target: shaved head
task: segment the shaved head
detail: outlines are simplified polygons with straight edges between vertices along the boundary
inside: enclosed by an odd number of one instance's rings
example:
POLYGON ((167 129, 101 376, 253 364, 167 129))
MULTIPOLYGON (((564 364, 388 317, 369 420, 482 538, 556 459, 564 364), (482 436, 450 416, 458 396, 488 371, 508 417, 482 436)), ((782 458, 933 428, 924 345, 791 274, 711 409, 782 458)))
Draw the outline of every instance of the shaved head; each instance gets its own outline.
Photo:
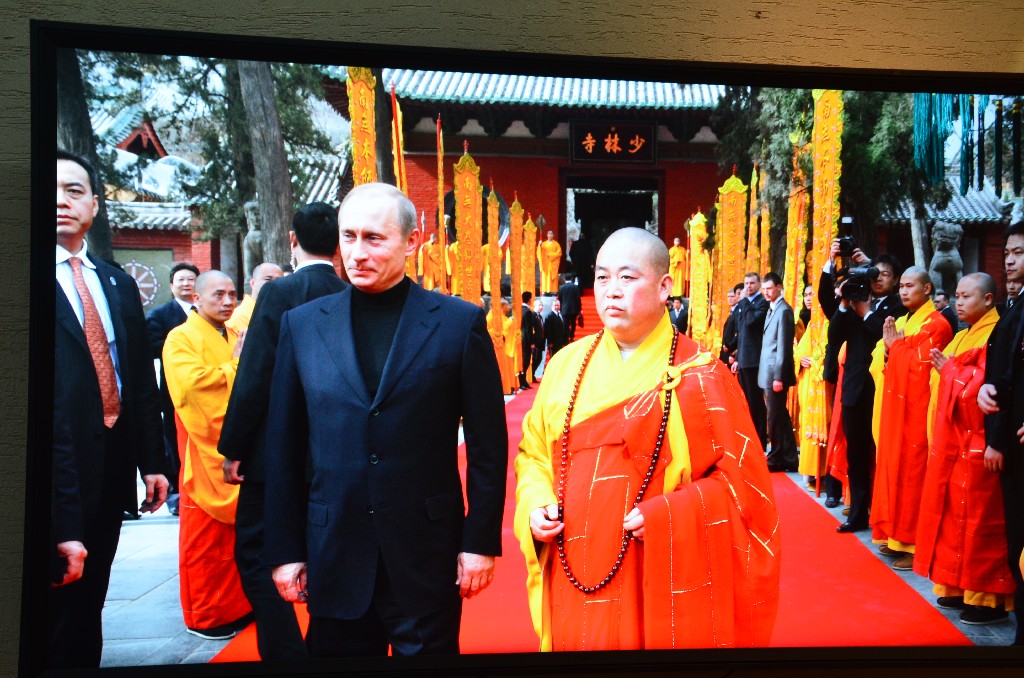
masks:
POLYGON ((633 227, 627 227, 615 231, 608 237, 597 256, 599 261, 606 249, 628 246, 636 246, 635 253, 641 257, 643 263, 649 265, 654 273, 660 276, 669 273, 670 257, 667 248, 662 240, 644 229, 633 227))
POLYGON ((259 291, 265 283, 275 279, 283 277, 284 273, 278 265, 270 262, 264 262, 255 267, 250 282, 251 295, 254 299, 258 298, 259 291))
POLYGON ((996 295, 996 285, 992 276, 986 273, 980 272, 964 275, 960 282, 961 285, 966 281, 970 284, 974 285, 978 291, 982 296, 989 294, 996 295))
POLYGON ((920 266, 911 266, 906 269, 902 275, 914 278, 922 284, 932 284, 931 278, 927 270, 920 266))
POLYGON ((229 276, 219 270, 213 269, 200 274, 196 279, 194 288, 195 294, 202 295, 205 290, 211 285, 225 281, 232 282, 229 276))

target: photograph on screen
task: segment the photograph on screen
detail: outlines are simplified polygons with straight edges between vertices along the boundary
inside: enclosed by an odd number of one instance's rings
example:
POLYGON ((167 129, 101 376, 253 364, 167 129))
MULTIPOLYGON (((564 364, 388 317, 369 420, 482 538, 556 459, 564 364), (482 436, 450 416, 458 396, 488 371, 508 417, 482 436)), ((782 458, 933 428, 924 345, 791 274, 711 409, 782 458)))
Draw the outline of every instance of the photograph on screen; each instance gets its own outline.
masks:
POLYGON ((1020 93, 917 90, 913 80, 887 80, 883 91, 831 88, 827 73, 776 86, 708 73, 679 82, 670 67, 489 55, 486 71, 472 58, 424 49, 418 59, 345 45, 336 59, 311 64, 299 44, 234 59, 205 42, 190 54, 56 47, 57 260, 49 538, 43 667, 95 668, 433 654, 520 655, 551 651, 755 649, 772 652, 822 648, 969 648, 1019 645, 1020 517, 1006 514, 1024 488, 1019 462, 997 449, 1021 444, 1010 424, 1020 344, 1015 302, 1024 278, 1020 93))

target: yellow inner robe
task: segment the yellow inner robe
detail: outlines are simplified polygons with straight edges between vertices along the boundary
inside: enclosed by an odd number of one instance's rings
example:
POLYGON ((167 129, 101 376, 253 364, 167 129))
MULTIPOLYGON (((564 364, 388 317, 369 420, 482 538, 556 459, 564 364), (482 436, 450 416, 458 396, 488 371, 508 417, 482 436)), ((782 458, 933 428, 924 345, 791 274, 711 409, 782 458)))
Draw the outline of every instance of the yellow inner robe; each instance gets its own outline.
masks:
POLYGON ((794 352, 794 363, 797 376, 797 398, 799 403, 796 434, 800 451, 798 472, 803 475, 814 476, 826 474, 824 452, 828 439, 831 404, 828 399, 823 373, 825 351, 827 344, 827 321, 813 322, 800 339, 794 352), (801 361, 805 356, 812 362, 810 368, 801 368, 801 361))
POLYGON ((688 253, 685 247, 681 246, 674 246, 669 249, 670 261, 670 273, 673 279, 672 296, 680 297, 685 295, 686 282, 689 269, 688 260, 688 253))
MULTIPOLYGON (((514 464, 517 479, 514 530, 526 559, 528 571, 527 584, 530 611, 543 651, 552 650, 549 595, 543 576, 548 557, 556 557, 553 547, 535 551, 528 515, 535 509, 557 503, 552 462, 552 445, 561 439, 568 404, 582 360, 593 339, 570 343, 549 360, 533 406, 523 420, 523 437, 514 464)), ((625 397, 654 388, 665 373, 672 336, 672 326, 667 312, 655 329, 627 360, 623 360, 617 344, 608 332, 604 334, 591 359, 576 400, 572 421, 582 421, 621 401, 625 397)), ((681 412, 683 406, 676 401, 671 408, 666 436, 673 456, 665 471, 664 490, 667 494, 690 481, 690 460, 681 412)), ((701 358, 711 360, 710 354, 699 354, 701 358)), ((664 407, 664 390, 659 397, 664 407)))
POLYGON ((255 305, 255 299, 251 294, 245 296, 243 300, 237 305, 230 318, 225 324, 229 328, 233 330, 237 333, 248 328, 255 305))
POLYGON ((239 486, 224 483, 222 465, 224 457, 216 450, 238 362, 232 355, 238 336, 234 329, 227 329, 227 340, 207 321, 197 313, 191 313, 186 321, 168 334, 163 352, 163 360, 168 389, 177 415, 188 435, 186 449, 178 451, 182 458, 182 483, 188 494, 203 511, 224 524, 234 524, 239 486))
POLYGON ((540 294, 555 293, 558 289, 558 273, 562 252, 559 242, 544 240, 537 246, 537 258, 540 269, 540 294))

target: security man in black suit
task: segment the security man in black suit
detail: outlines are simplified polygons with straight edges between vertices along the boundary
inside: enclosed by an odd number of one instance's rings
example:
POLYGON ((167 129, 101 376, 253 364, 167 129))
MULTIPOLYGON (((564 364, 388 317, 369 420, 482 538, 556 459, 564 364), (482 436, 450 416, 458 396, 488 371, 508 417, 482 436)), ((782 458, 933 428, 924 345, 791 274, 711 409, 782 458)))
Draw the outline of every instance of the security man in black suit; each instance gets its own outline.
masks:
POLYGON ((163 349, 167 334, 176 327, 185 322, 193 307, 193 296, 195 281, 200 272, 196 266, 187 262, 178 262, 171 267, 169 276, 172 299, 166 303, 151 310, 146 317, 149 339, 154 359, 161 360, 160 383, 160 405, 162 416, 164 448, 171 475, 168 479, 170 483, 167 505, 170 512, 176 516, 178 509, 178 492, 177 487, 180 468, 174 406, 169 394, 162 362, 163 349))
POLYGON ((535 339, 535 317, 531 308, 532 292, 524 291, 521 296, 522 300, 521 311, 521 324, 520 331, 521 337, 522 371, 518 374, 520 389, 531 389, 526 376, 531 365, 535 339))
POLYGON ((270 281, 262 287, 249 324, 234 386, 231 393, 218 447, 225 460, 223 464, 225 481, 232 484, 241 484, 236 515, 235 556, 245 593, 252 606, 256 624, 258 649, 262 659, 286 661, 305 658, 307 653, 293 607, 279 596, 268 566, 263 563, 266 471, 264 461, 267 412, 272 398, 271 383, 281 319, 286 311, 318 298, 339 292, 348 285, 339 278, 333 266, 333 259, 338 247, 337 215, 332 206, 315 201, 296 212, 289 237, 296 268, 293 274, 270 281))
POLYGON ((552 303, 551 312, 544 318, 543 327, 544 335, 549 352, 549 356, 553 356, 562 348, 567 344, 567 336, 566 325, 562 314, 561 305, 557 297, 552 303))
MULTIPOLYGON (((1024 645, 1024 582, 1020 562, 1024 545, 1024 424, 1024 305, 1020 293, 1014 298, 1008 298, 1008 308, 1000 318, 989 339, 984 384, 979 391, 978 403, 985 416, 986 449, 984 455, 984 464, 987 470, 1000 473, 1005 514, 1009 565, 1016 584, 1014 599, 1016 630, 1014 645, 1024 645)), ((1017 222, 1008 229, 1004 252, 1004 262, 1008 289, 1012 283, 1017 290, 1024 281, 1024 222, 1017 222)))
POLYGON ((729 314, 723 328, 723 334, 722 347, 720 353, 720 358, 726 365, 730 365, 735 361, 738 339, 735 310, 738 303, 742 296, 743 285, 742 283, 727 291, 727 299, 729 306, 729 314))
POLYGON ((760 291, 761 279, 759 274, 752 272, 744 275, 744 296, 737 304, 734 311, 738 343, 736 360, 732 365, 732 372, 736 374, 747 401, 753 422, 757 430, 762 448, 767 446, 767 411, 763 391, 758 385, 757 375, 759 367, 764 327, 770 305, 760 291))
POLYGON ((673 324, 679 332, 685 334, 687 329, 688 321, 688 311, 683 302, 683 298, 676 297, 671 300, 671 307, 669 310, 671 320, 673 324))
POLYGON ((312 657, 387 656, 389 645, 393 655, 458 653, 462 598, 479 594, 494 578, 494 558, 500 554, 508 455, 507 431, 500 373, 481 307, 424 289, 405 277, 405 261, 419 246, 415 207, 401 191, 387 184, 369 183, 352 189, 342 203, 338 216, 341 257, 351 285, 341 292, 315 300, 283 314, 272 382, 266 445, 266 534, 264 555, 280 594, 288 601, 307 601, 311 620, 306 640, 312 657), (464 432, 467 462, 465 488, 460 478, 458 444, 460 421, 464 432), (307 461, 313 471, 307 491, 307 461))
MULTIPOLYGON (((125 510, 156 511, 165 501, 168 487, 161 434, 158 393, 139 290, 133 278, 119 268, 89 255, 85 237, 99 208, 94 189, 102 185, 88 160, 58 149, 56 165, 57 210, 56 217, 57 258, 56 273, 55 392, 67 405, 56 410, 54 426, 69 434, 76 462, 78 498, 64 504, 80 506, 80 516, 62 511, 62 524, 55 524, 58 553, 81 549, 87 552, 81 579, 50 589, 47 603, 49 627, 47 662, 50 668, 98 668, 102 651, 102 611, 125 510), (146 485, 144 506, 137 507, 136 470, 146 485)), ((54 488, 55 496, 71 491, 71 487, 54 488)), ((53 479, 69 477, 65 472, 53 479)))
POLYGON ((566 274, 562 276, 563 283, 559 288, 556 296, 560 303, 562 316, 565 325, 567 342, 574 341, 577 323, 582 311, 580 288, 572 280, 570 275, 566 274))
POLYGON ((880 274, 870 284, 870 297, 866 300, 852 301, 844 296, 831 320, 828 331, 828 342, 836 346, 847 343, 846 359, 841 387, 842 417, 847 444, 848 470, 851 506, 847 521, 836 529, 840 532, 855 532, 867 529, 872 490, 871 473, 875 458, 875 445, 872 433, 873 406, 875 391, 874 382, 869 372, 871 354, 882 334, 883 323, 888 317, 898 318, 908 312, 901 303, 897 288, 902 269, 897 258, 887 254, 879 254, 870 264, 878 268, 880 274))

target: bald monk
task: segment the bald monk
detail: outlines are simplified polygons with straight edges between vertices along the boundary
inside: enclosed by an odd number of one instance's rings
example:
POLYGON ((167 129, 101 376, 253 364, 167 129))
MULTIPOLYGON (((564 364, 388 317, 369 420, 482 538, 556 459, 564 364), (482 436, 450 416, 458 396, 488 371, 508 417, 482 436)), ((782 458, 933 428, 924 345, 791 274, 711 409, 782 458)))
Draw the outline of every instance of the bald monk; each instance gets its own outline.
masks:
POLYGON ((462 273, 459 255, 460 248, 459 241, 454 241, 447 247, 446 266, 447 273, 450 278, 450 292, 452 296, 462 296, 462 273))
POLYGON ((523 437, 515 463, 517 482, 514 529, 527 562, 529 605, 542 650, 589 650, 764 646, 769 642, 779 596, 779 525, 767 466, 740 389, 723 364, 673 328, 665 306, 672 285, 667 248, 661 240, 638 227, 614 231, 596 257, 595 301, 605 329, 593 338, 571 344, 550 359, 534 405, 523 421, 523 437))
POLYGON ((955 294, 957 317, 969 326, 955 336, 944 352, 932 349, 932 435, 916 535, 914 571, 932 580, 939 607, 961 609, 960 620, 968 624, 988 624, 1007 620, 1007 602, 1012 607, 1015 585, 1009 569, 1002 490, 998 471, 986 469, 984 416, 976 399, 984 380, 988 340, 999 317, 994 305, 995 283, 987 273, 974 273, 961 278, 955 294))
POLYGON ((912 568, 918 516, 928 454, 928 430, 927 415, 930 392, 931 351, 944 349, 953 337, 950 326, 931 300, 933 286, 927 270, 913 265, 903 273, 899 283, 900 299, 908 314, 897 319, 887 318, 883 324, 883 335, 876 350, 884 353, 884 361, 876 468, 870 517, 874 540, 884 555, 895 557, 894 570, 908 570, 912 568))
POLYGON ((235 286, 228 276, 216 269, 200 274, 196 281, 193 297, 197 312, 168 334, 163 352, 168 389, 175 408, 178 429, 179 451, 182 457, 179 510, 180 521, 179 544, 180 593, 185 624, 190 633, 206 639, 232 638, 244 624, 252 608, 244 594, 234 558, 235 512, 239 488, 224 481, 222 470, 223 456, 216 452, 221 428, 235 376, 244 336, 225 326, 235 308, 236 296, 235 286))
POLYGON ((255 267, 249 283, 251 292, 236 307, 226 325, 237 332, 247 329, 251 319, 256 300, 263 285, 267 282, 283 277, 283 271, 278 265, 268 262, 264 262, 255 267))
POLYGON ((558 286, 558 274, 562 253, 561 245, 554 239, 554 230, 548 230, 546 236, 546 240, 537 245, 537 259, 540 269, 540 294, 553 294, 557 292, 558 286))
POLYGON ((670 272, 673 282, 671 297, 681 297, 686 296, 686 284, 689 272, 688 251, 681 244, 680 238, 676 237, 673 241, 673 246, 669 249, 670 263, 670 272))
POLYGON ((492 297, 491 306, 486 316, 486 320, 488 331, 491 337, 501 377, 503 394, 515 393, 517 380, 507 357, 506 342, 506 331, 508 318, 504 315, 508 310, 508 303, 502 298, 492 297), (496 321, 492 320, 495 312, 501 313, 501 317, 496 321), (494 303, 501 304, 496 307, 494 303))
POLYGON ((419 272, 422 276, 422 287, 426 290, 432 290, 441 286, 441 277, 445 272, 441 246, 437 241, 437 235, 433 233, 429 236, 429 241, 421 246, 419 254, 419 272))

